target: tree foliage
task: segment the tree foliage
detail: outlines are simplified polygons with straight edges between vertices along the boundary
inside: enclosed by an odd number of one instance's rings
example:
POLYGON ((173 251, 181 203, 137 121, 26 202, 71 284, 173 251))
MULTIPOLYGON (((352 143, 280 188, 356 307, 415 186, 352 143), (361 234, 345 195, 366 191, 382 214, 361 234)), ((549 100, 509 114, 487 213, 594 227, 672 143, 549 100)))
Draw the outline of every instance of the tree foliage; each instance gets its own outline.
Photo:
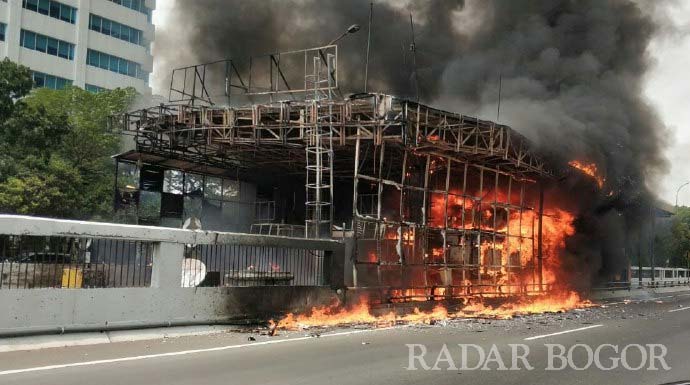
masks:
POLYGON ((110 217, 112 206, 113 164, 110 156, 119 150, 119 137, 107 130, 107 120, 110 115, 124 111, 136 95, 133 89, 118 89, 95 94, 73 87, 62 90, 38 89, 29 92, 31 83, 30 71, 24 67, 5 60, 0 63, 0 146, 0 212, 71 218, 110 217))
POLYGON ((657 258, 657 265, 662 266, 666 264, 671 267, 686 267, 689 265, 690 245, 690 207, 679 207, 675 215, 671 219, 668 225, 657 229, 655 237, 655 254, 657 258))
POLYGON ((27 67, 15 65, 6 58, 0 63, 0 118, 7 116, 12 112, 15 102, 29 93, 33 84, 30 71, 27 67))

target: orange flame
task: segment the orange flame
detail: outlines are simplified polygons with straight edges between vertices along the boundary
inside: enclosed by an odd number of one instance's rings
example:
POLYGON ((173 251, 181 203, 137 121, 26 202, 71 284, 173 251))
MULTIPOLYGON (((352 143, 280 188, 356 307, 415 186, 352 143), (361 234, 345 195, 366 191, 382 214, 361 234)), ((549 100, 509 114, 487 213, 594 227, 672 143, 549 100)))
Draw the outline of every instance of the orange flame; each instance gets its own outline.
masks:
POLYGON ((297 330, 302 328, 360 324, 367 324, 377 326, 385 326, 400 323, 429 323, 433 321, 462 318, 486 318, 509 319, 517 315, 524 315, 548 312, 559 312, 595 306, 590 301, 581 299, 576 292, 565 292, 559 295, 555 295, 522 298, 515 302, 505 303, 495 307, 487 306, 480 302, 473 303, 464 307, 459 311, 451 313, 442 305, 438 305, 430 311, 422 311, 416 308, 410 314, 398 315, 392 311, 378 315, 373 315, 367 302, 363 301, 349 309, 340 308, 336 305, 321 307, 314 307, 309 313, 296 315, 291 313, 276 322, 270 320, 271 329, 297 330))
POLYGON ((576 160, 569 161, 570 166, 579 170, 585 174, 593 178, 596 182, 600 190, 602 188, 605 182, 605 178, 600 175, 596 164, 592 163, 587 163, 576 160))
POLYGON ((447 310, 443 306, 438 305, 432 310, 428 312, 423 312, 416 307, 412 313, 400 316, 392 311, 379 315, 372 315, 367 300, 363 300, 350 309, 341 308, 336 304, 328 306, 312 308, 309 313, 297 315, 290 313, 276 323, 272 319, 270 322, 272 328, 294 330, 316 326, 333 326, 349 324, 362 324, 389 325, 397 322, 420 323, 428 323, 432 320, 436 320, 447 319, 449 316, 447 310))
POLYGON ((466 318, 476 317, 487 318, 509 319, 517 315, 538 314, 548 312, 560 312, 574 309, 595 306, 588 300, 582 300, 577 293, 571 291, 558 294, 552 294, 545 296, 541 296, 534 298, 522 298, 515 302, 505 303, 496 307, 486 306, 480 302, 475 303, 467 306, 454 315, 457 317, 466 318))
MULTIPOLYGON (((447 241, 429 238, 425 247, 424 261, 430 265, 451 263, 479 265, 473 276, 456 275, 452 267, 435 267, 423 272, 424 287, 395 289, 390 290, 391 302, 424 301, 460 297, 476 299, 478 294, 483 299, 510 296, 502 305, 490 306, 481 301, 468 304, 460 310, 450 312, 440 304, 430 311, 415 309, 413 313, 401 316, 392 311, 373 314, 367 300, 346 308, 336 305, 313 308, 305 314, 289 314, 271 326, 282 329, 296 329, 314 326, 334 326, 342 324, 360 324, 389 325, 398 322, 428 322, 435 320, 475 317, 510 318, 514 315, 561 311, 593 305, 570 290, 559 256, 566 246, 566 238, 574 234, 574 214, 557 207, 547 207, 541 216, 536 210, 523 205, 523 192, 516 191, 508 192, 488 189, 479 194, 464 194, 458 191, 450 191, 446 194, 432 192, 429 196, 430 201, 428 223, 430 227, 472 231, 456 232, 453 248, 447 241), (542 280, 546 293, 540 292, 534 275, 538 260, 536 244, 540 219, 542 232, 542 280)), ((401 248, 415 248, 418 235, 414 228, 390 227, 382 235, 387 242, 398 241, 401 248)), ((365 255, 368 263, 377 263, 381 258, 377 250, 371 250, 365 255)), ((596 165, 591 165, 596 176, 596 165)))

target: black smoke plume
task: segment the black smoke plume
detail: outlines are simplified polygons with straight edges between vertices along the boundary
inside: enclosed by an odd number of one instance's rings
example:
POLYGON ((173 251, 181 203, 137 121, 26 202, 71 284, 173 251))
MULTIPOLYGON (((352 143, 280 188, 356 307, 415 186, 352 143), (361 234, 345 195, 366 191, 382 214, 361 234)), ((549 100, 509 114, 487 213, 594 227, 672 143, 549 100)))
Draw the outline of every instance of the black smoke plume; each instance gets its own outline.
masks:
MULTIPOLYGON (((577 234, 568 244, 577 266, 585 259, 595 274, 603 266, 608 274, 624 267, 625 255, 634 256, 640 224, 647 221, 652 195, 647 187, 667 165, 662 153, 666 129, 642 95, 643 79, 651 63, 646 48, 660 28, 653 5, 627 0, 466 0, 398 1, 375 1, 368 89, 410 98, 417 97, 413 60, 416 55, 420 101, 451 110, 505 123, 531 139, 555 166, 557 177, 550 187, 546 199, 578 211, 577 234), (601 190, 566 165, 572 159, 595 163, 607 182, 601 190), (415 53, 411 47, 410 12, 414 20, 415 53), (501 84, 500 118, 498 114, 499 79, 501 84)), ((369 0, 297 0, 293 1, 187 0, 177 2, 170 24, 157 36, 155 56, 169 67, 322 45, 341 34, 350 24, 361 24, 362 30, 339 41, 339 66, 342 92, 362 92, 369 0)))

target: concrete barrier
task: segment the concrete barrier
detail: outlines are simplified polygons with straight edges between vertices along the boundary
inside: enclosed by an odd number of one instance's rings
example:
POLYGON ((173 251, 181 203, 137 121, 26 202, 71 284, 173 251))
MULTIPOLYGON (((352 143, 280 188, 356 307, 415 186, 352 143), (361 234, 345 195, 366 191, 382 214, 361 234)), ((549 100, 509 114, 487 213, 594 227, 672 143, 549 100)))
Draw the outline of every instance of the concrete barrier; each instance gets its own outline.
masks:
POLYGON ((31 334, 73 332, 184 325, 226 323, 269 318, 280 313, 305 310, 313 306, 331 303, 338 300, 338 293, 344 286, 344 247, 342 243, 330 240, 315 240, 270 236, 170 229, 157 227, 60 220, 20 216, 0 215, 0 235, 120 239, 154 242, 153 260, 150 287, 143 287, 71 289, 63 288, 0 289, 0 337, 31 334), (320 284, 311 286, 193 287, 181 287, 181 271, 185 244, 240 245, 303 249, 323 252, 323 274, 320 284))

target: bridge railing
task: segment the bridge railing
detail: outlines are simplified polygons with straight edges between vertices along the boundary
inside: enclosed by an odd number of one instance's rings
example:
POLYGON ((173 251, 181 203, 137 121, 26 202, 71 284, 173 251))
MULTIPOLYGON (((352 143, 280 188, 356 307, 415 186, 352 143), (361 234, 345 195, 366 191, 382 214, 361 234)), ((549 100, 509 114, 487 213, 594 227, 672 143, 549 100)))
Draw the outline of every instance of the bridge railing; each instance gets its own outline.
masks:
POLYGON ((344 244, 336 241, 203 231, 5 215, 0 216, 0 337, 44 333, 55 333, 180 325, 238 322, 269 318, 281 313, 304 311, 318 305, 327 305, 339 300, 344 282, 344 244))
POLYGON ((200 286, 342 286, 344 257, 342 244, 329 240, 313 240, 261 235, 186 230, 145 226, 62 220, 24 216, 0 215, 0 290, 43 288, 195 287, 200 286))

